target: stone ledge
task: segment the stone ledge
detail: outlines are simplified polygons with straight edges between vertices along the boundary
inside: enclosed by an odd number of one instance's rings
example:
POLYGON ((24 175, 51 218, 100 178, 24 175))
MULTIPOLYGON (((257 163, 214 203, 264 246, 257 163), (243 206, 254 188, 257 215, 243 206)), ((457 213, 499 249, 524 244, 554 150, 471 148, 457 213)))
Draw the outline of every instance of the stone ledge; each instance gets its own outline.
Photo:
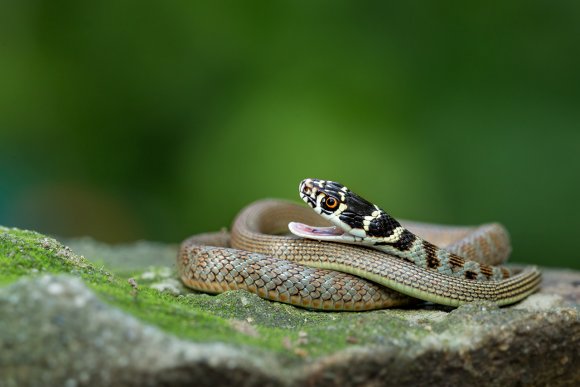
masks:
POLYGON ((501 309, 488 303, 466 305, 456 309, 435 306, 356 313, 317 313, 263 300, 247 292, 237 291, 214 296, 188 292, 173 280, 173 247, 143 242, 133 246, 112 247, 94 244, 91 251, 74 242, 72 250, 39 234, 0 227, 0 279, 18 277, 0 289, 0 386, 32 385, 135 385, 184 384, 216 386, 223 385, 435 385, 541 385, 572 386, 580 383, 580 271, 544 269, 543 289, 517 305, 501 309), (115 261, 126 257, 134 263, 117 271, 115 261), (135 271, 133 288, 121 273, 135 271), (149 255, 147 263, 140 269, 138 256, 149 255), (85 250, 89 260, 73 252, 85 250), (93 256, 103 263, 96 266, 93 256))

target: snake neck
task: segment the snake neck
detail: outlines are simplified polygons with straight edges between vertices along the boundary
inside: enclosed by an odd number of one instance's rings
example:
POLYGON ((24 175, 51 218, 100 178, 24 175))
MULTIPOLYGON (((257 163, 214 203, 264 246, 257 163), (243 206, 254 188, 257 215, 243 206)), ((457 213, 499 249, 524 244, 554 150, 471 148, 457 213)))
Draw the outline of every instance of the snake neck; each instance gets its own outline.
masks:
POLYGON ((511 273, 507 268, 499 266, 492 266, 474 261, 470 261, 437 246, 421 238, 402 226, 399 222, 382 210, 372 219, 368 220, 365 228, 367 241, 373 248, 409 261, 420 267, 435 270, 444 274, 474 280, 498 280, 510 277, 511 273))

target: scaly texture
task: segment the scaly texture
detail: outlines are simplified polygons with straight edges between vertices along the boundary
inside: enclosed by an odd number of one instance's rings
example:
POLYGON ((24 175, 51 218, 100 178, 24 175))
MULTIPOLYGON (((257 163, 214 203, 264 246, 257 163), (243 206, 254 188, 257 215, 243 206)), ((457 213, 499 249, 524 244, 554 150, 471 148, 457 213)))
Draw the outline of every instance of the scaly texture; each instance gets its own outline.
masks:
MULTIPOLYGON (((541 278, 540 272, 534 267, 514 268, 512 277, 500 280, 480 281, 446 275, 437 271, 416 266, 412 263, 381 252, 362 247, 300 239, 293 236, 275 235, 286 233, 288 221, 298 221, 322 226, 327 224, 312 211, 292 203, 275 200, 261 200, 243 209, 234 222, 231 237, 226 233, 206 234, 190 238, 182 243, 177 262, 178 271, 183 282, 194 289, 216 293, 233 289, 246 289, 264 298, 310 308, 326 310, 366 310, 403 305, 414 300, 403 295, 452 306, 478 300, 488 300, 504 305, 520 300, 538 289, 541 278)), ((478 228, 442 227, 408 222, 407 228, 456 254, 466 253, 470 259, 478 259, 484 249, 505 255, 510 246, 484 247, 494 240, 507 242, 507 236, 488 237, 489 225, 478 228)))

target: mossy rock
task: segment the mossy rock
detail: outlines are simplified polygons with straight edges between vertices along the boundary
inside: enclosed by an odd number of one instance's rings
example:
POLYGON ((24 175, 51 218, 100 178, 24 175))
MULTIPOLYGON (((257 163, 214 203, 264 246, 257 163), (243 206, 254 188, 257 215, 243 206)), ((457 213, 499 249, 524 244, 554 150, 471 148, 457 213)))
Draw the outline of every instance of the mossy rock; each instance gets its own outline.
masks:
POLYGON ((490 385, 573 385, 580 380, 580 306, 580 272, 544 270, 543 290, 513 307, 500 308, 488 303, 466 305, 456 309, 427 304, 408 308, 355 313, 316 312, 267 301, 245 291, 234 291, 215 296, 189 291, 178 282, 174 265, 177 246, 144 242, 120 246, 103 245, 87 238, 67 241, 67 247, 55 240, 34 232, 0 227, 0 345, 0 385, 147 385, 185 383, 200 385, 297 385, 305 383, 316 385, 425 385, 483 384, 490 385))

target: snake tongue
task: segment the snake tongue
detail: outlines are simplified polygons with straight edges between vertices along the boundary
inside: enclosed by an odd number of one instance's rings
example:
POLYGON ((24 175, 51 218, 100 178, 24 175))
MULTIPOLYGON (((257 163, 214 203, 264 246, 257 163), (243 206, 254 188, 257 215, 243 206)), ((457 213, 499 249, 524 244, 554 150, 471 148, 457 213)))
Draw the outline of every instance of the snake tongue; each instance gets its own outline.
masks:
POLYGON ((330 227, 316 227, 296 222, 290 222, 288 226, 289 230, 295 235, 301 237, 311 239, 333 241, 339 241, 344 235, 344 231, 339 228, 334 226, 330 227))

